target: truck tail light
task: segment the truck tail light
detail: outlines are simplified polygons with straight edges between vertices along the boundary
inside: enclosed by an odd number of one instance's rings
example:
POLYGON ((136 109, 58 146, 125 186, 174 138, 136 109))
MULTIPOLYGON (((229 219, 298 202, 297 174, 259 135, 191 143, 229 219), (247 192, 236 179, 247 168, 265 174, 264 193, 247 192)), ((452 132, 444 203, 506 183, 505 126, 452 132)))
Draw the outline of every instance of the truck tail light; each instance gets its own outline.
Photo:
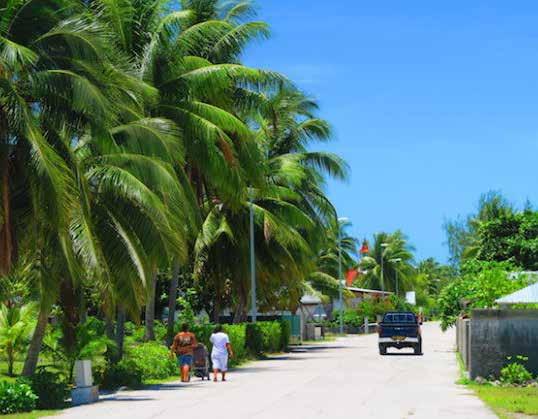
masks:
POLYGON ((378 334, 381 335, 383 331, 383 327, 380 325, 378 325, 377 328, 378 334))

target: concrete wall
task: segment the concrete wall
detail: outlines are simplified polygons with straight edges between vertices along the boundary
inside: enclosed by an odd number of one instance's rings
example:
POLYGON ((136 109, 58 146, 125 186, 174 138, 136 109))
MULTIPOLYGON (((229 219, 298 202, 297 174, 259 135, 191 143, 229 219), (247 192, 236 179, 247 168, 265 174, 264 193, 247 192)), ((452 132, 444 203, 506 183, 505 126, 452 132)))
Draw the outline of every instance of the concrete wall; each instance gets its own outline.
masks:
MULTIPOLYGON (((489 309, 485 310, 473 310, 469 338, 467 342, 469 349, 469 363, 468 367, 472 380, 478 376, 485 377, 491 375, 498 376, 502 367, 506 365, 508 356, 524 355, 530 357, 526 366, 534 375, 538 375, 538 310, 498 310, 489 309)), ((459 335, 458 339, 459 347, 463 347, 464 343, 459 342, 463 335, 459 335)))
POLYGON ((458 319, 456 325, 456 331, 457 349, 461 356, 464 365, 467 371, 469 369, 470 361, 470 341, 471 337, 470 335, 471 323, 471 319, 458 319))

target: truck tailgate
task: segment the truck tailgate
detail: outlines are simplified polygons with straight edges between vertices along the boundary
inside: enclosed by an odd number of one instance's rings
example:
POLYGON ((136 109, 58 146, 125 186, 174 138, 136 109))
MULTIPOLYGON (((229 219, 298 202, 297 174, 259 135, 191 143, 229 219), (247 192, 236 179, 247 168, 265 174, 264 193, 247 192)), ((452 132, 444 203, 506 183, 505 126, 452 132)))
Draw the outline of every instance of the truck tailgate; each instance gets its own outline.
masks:
POLYGON ((385 324, 381 323, 379 337, 386 337, 390 338, 398 336, 411 337, 418 337, 418 332, 419 326, 415 324, 403 323, 397 323, 385 324))

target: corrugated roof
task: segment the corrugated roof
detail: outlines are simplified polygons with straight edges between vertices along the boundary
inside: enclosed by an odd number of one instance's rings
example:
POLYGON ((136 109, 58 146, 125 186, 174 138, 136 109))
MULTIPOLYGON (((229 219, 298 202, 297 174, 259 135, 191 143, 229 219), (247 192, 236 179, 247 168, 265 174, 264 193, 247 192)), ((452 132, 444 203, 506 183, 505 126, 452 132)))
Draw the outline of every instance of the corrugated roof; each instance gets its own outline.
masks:
POLYGON ((383 291, 379 290, 369 289, 353 287, 347 287, 345 288, 351 291, 367 293, 374 294, 387 294, 385 295, 394 294, 391 292, 383 291))
POLYGON ((309 305, 316 304, 320 304, 323 302, 322 301, 318 296, 310 295, 303 295, 300 301, 301 304, 309 305))
POLYGON ((534 284, 513 293, 509 295, 496 300, 497 304, 538 304, 538 282, 534 284))

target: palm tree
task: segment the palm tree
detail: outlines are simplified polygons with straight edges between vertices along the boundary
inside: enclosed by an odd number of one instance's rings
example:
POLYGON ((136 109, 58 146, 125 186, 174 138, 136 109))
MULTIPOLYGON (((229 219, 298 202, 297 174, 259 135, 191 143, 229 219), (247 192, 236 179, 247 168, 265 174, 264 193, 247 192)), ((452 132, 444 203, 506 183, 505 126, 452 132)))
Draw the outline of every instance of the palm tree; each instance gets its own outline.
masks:
POLYGON ((339 292, 339 251, 341 252, 342 264, 342 269, 343 273, 357 264, 355 257, 357 246, 357 239, 349 235, 347 231, 351 225, 350 221, 342 220, 338 220, 337 223, 333 223, 326 231, 326 239, 316 258, 316 268, 314 272, 310 273, 308 280, 312 287, 323 294, 334 298, 338 296, 339 292))
MULTIPOLYGON (((230 22, 203 21, 217 16, 213 13, 203 13, 208 6, 217 7, 216 2, 184 2, 182 11, 169 11, 168 2, 151 0, 142 1, 106 2, 97 0, 90 4, 91 11, 99 9, 99 20, 113 32, 121 35, 116 43, 135 65, 138 78, 152 84, 159 92, 158 101, 147 104, 147 111, 152 115, 164 116, 182 128, 175 139, 185 149, 185 160, 178 160, 174 166, 179 177, 186 175, 200 206, 209 197, 218 196, 222 200, 233 202, 237 205, 245 174, 251 176, 256 171, 259 154, 249 127, 231 112, 235 103, 228 99, 238 83, 262 85, 276 79, 276 75, 247 68, 237 64, 215 64, 209 60, 217 55, 231 57, 248 39, 246 32, 252 33, 256 30, 240 29, 233 16, 238 17, 243 7, 229 10, 230 22), (210 43, 214 43, 212 52, 207 49, 210 43), (235 45, 231 50, 225 46, 235 45)), ((148 304, 147 316, 148 338, 152 336, 151 329, 153 313, 152 306, 148 304)), ((175 290, 170 289, 170 298, 175 298, 175 290)))
POLYGON ((411 286, 414 272, 413 261, 413 247, 407 242, 407 238, 401 231, 397 231, 393 234, 383 233, 374 234, 374 239, 368 256, 363 257, 359 265, 364 274, 362 275, 360 280, 365 287, 395 292, 396 290, 397 280, 399 285, 398 289, 400 294, 411 286), (381 270, 383 264, 383 273, 381 270))
POLYGON ((20 307, 2 304, 0 307, 0 347, 5 355, 8 367, 8 376, 14 376, 14 368, 15 356, 22 352, 30 337, 33 326, 33 321, 35 317, 35 306, 30 304, 20 307))
POLYGON ((184 259, 186 255, 185 235, 176 233, 186 225, 185 205, 189 199, 174 167, 182 162, 181 144, 176 143, 177 129, 173 123, 159 118, 148 118, 144 113, 145 103, 155 98, 155 90, 139 80, 124 67, 124 57, 114 44, 109 44, 106 29, 87 16, 77 14, 79 2, 28 2, 8 3, 2 18, 0 75, 2 98, 0 108, 3 182, 2 193, 3 220, 0 238, 2 249, 1 273, 9 272, 20 244, 25 244, 24 251, 34 256, 41 274, 37 277, 47 281, 38 286, 42 290, 39 319, 25 367, 25 373, 30 374, 35 368, 49 309, 59 293, 67 330, 64 334, 69 345, 73 345, 74 331, 78 321, 78 301, 81 285, 79 278, 85 277, 96 284, 109 311, 119 297, 130 303, 133 311, 140 305, 140 296, 147 290, 149 261, 170 253, 184 259), (33 238, 23 243, 16 238, 27 236, 33 238), (50 257, 45 249, 55 249, 50 257), (16 195, 18 207, 12 206, 16 195), (39 25, 28 24, 39 20, 39 25))

